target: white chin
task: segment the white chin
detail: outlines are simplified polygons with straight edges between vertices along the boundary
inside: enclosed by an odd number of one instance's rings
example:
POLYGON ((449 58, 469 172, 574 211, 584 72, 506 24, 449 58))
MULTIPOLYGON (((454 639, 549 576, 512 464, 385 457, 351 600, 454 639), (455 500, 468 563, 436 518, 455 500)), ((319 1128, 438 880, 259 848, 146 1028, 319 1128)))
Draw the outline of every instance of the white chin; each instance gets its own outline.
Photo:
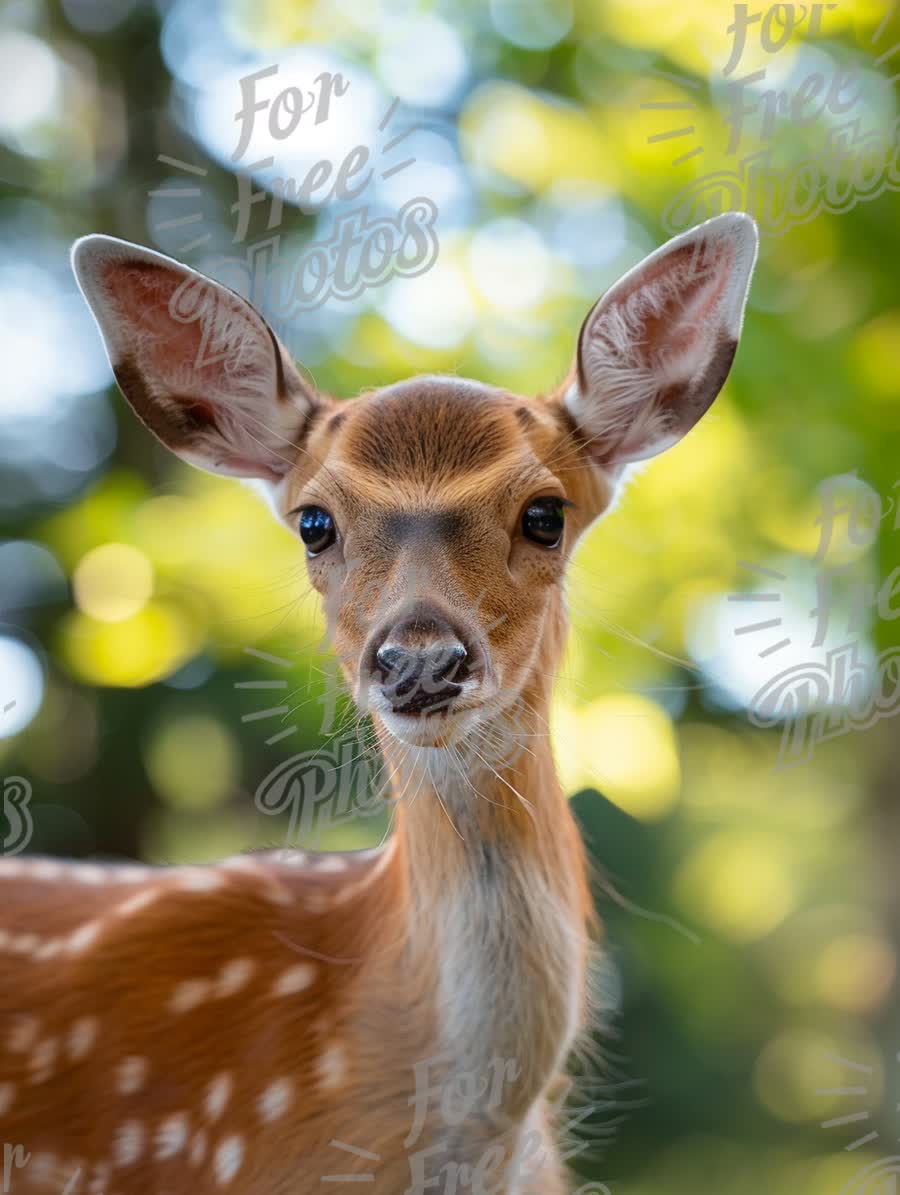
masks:
POLYGON ((380 712, 380 717, 385 727, 393 737, 408 745, 415 746, 439 747, 451 744, 464 735, 474 722, 474 711, 465 711, 458 714, 439 714, 423 717, 404 715, 393 712, 380 712))

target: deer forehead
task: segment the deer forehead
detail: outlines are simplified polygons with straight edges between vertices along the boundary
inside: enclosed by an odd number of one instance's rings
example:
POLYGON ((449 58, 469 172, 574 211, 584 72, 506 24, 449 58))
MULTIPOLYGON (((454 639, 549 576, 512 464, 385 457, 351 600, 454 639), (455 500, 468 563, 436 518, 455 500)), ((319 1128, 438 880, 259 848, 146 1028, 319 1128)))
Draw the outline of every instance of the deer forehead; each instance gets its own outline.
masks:
POLYGON ((542 460, 550 458, 565 432, 555 418, 540 406, 493 387, 453 377, 421 377, 369 393, 347 403, 335 404, 313 429, 309 441, 309 457, 300 462, 288 498, 300 500, 314 472, 316 488, 325 497, 340 497, 351 515, 374 509, 403 515, 422 510, 472 512, 486 499, 493 505, 518 498, 522 489, 554 480, 542 460))

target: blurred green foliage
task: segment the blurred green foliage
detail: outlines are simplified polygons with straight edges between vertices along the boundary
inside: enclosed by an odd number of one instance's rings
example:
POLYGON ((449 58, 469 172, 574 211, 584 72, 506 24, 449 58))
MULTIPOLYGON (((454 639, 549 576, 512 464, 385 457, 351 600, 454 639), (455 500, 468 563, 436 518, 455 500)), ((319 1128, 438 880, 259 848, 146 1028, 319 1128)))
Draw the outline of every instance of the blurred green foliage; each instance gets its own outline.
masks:
MULTIPOLYGON (((254 806, 256 787, 289 754, 336 750, 354 715, 333 690, 333 667, 297 545, 246 487, 193 472, 166 455, 123 408, 68 272, 65 249, 74 236, 101 230, 174 253, 208 231, 210 242, 183 254, 197 268, 247 247, 232 243, 235 168, 228 160, 240 94, 228 81, 271 62, 343 70, 381 113, 395 94, 421 124, 416 185, 439 205, 440 260, 427 276, 392 283, 279 328, 321 388, 342 397, 421 371, 455 371, 531 394, 554 386, 569 367, 581 318, 602 289, 669 234, 663 216, 682 189, 767 147, 784 175, 820 145, 832 114, 801 124, 780 110, 772 138, 750 119, 740 156, 728 152, 728 58, 735 7, 710 0, 675 6, 660 0, 492 0, 492 4, 232 2, 48 0, 6 4, 0 54, 6 94, 0 103, 0 608, 6 644, 25 644, 42 677, 0 649, 0 705, 17 700, 0 725, 0 775, 27 777, 33 787, 34 851, 195 861, 284 837, 289 825, 254 806), (196 221, 177 225, 187 208, 153 194, 200 178, 196 221)), ((765 234, 741 348, 723 397, 689 439, 644 469, 579 551, 570 582, 573 629, 555 713, 555 751, 596 862, 609 957, 598 983, 611 1014, 613 1074, 638 1080, 621 1111, 605 1102, 602 1072, 584 1076, 580 1100, 596 1107, 583 1130, 597 1142, 577 1160, 585 1174, 637 1195, 691 1195, 700 1190, 836 1195, 865 1164, 892 1152, 898 1133, 898 723, 888 716, 823 743, 794 768, 779 767, 782 728, 750 725, 752 694, 784 666, 823 658, 814 641, 817 575, 836 568, 829 646, 856 641, 868 661, 898 645, 896 598, 873 599, 900 561, 894 520, 900 474, 900 224, 896 191, 873 186, 843 213, 825 211, 779 235, 765 234), (777 592, 782 628, 767 635, 734 634, 760 610, 727 599, 750 590, 777 592), (819 560, 828 479, 840 476, 845 507, 819 560), (760 653, 787 632, 791 657, 760 653), (865 1124, 820 1125, 865 1110, 865 1124)), ((857 71, 861 125, 893 127, 899 23, 880 2, 840 0, 811 32, 808 19, 769 53, 751 24, 741 73, 765 66, 768 84, 793 95, 811 74, 857 71)), ((325 233, 329 213, 287 207, 280 233, 292 253, 325 233)), ((385 817, 358 818, 311 835, 322 845, 365 844, 384 832, 385 817)), ((271 236, 264 203, 254 206, 247 245, 271 236)))

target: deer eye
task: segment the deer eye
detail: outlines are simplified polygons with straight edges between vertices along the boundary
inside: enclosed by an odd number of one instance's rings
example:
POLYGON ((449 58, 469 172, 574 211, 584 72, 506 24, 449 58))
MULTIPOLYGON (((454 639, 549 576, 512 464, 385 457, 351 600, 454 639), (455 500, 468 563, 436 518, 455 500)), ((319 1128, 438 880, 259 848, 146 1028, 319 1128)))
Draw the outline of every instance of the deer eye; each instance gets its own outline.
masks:
POLYGON ((303 507, 300 512, 299 523, 299 532, 310 556, 315 556, 324 551, 334 543, 336 538, 336 529, 331 515, 322 508, 315 506, 303 507))
POLYGON ((529 504, 522 515, 522 532, 526 538, 546 548, 557 548, 562 540, 564 528, 564 500, 553 497, 535 499, 529 504))

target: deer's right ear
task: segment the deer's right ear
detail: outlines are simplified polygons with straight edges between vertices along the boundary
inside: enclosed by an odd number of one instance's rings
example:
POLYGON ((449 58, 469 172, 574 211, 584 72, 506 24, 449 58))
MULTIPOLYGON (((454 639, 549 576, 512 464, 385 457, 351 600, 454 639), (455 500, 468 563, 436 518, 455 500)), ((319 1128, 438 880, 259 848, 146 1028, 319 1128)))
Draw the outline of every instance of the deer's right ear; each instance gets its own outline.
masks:
POLYGON ((188 462, 216 473, 278 481, 292 466, 316 399, 267 323, 249 303, 229 289, 159 253, 108 236, 94 235, 76 240, 72 250, 73 271, 99 327, 118 385, 140 419, 166 446, 188 462))
POLYGON ((669 241, 614 284, 590 312, 581 330, 574 381, 563 399, 586 450, 598 465, 614 468, 658 454, 681 439, 708 410, 726 380, 736 351, 759 240, 753 220, 743 213, 726 213, 714 218, 669 241))

